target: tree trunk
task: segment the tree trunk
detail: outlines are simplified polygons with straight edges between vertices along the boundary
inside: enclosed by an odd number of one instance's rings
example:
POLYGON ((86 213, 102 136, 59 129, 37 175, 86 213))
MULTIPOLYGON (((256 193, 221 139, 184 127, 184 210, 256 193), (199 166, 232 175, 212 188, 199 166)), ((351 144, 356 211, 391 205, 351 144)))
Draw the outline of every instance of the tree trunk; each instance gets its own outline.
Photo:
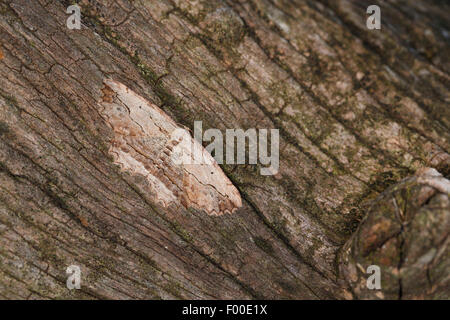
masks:
POLYGON ((0 299, 80 298, 85 299, 243 299, 450 298, 448 237, 450 216, 448 181, 441 177, 436 184, 424 178, 402 180, 424 167, 432 167, 448 178, 450 141, 449 80, 450 60, 448 5, 445 1, 285 0, 123 0, 81 1, 82 29, 68 29, 66 8, 74 1, 36 0, 0 0, 0 299), (119 167, 110 153, 114 132, 103 116, 100 102, 105 93, 104 79, 114 79, 157 106, 180 126, 193 129, 194 121, 203 121, 203 128, 280 129, 280 172, 271 176, 260 176, 260 165, 221 165, 222 169, 239 192, 243 204, 237 211, 216 216, 175 202, 164 205, 156 201, 144 176, 119 167), (371 212, 388 216, 401 197, 405 198, 404 209, 413 201, 415 218, 424 208, 432 212, 431 222, 409 221, 391 233, 380 232, 386 241, 366 239, 364 226, 351 238, 363 218, 371 212), (346 271, 357 268, 361 276, 371 263, 382 267, 382 290, 367 293, 365 288, 355 288, 346 271), (418 261, 433 248, 433 256, 414 274, 423 289, 419 293, 410 280, 407 258, 419 238, 422 247, 414 251, 418 261), (381 30, 366 29, 367 7, 375 2, 381 6, 381 30), (81 290, 68 290, 66 268, 72 264, 81 267, 81 290), (401 182, 386 192, 406 190, 405 181, 421 185, 420 198, 403 191, 390 197, 379 193, 401 182), (355 241, 372 241, 365 251, 354 250, 353 259, 341 251, 355 241), (392 236, 396 241, 390 251, 384 246, 392 236))

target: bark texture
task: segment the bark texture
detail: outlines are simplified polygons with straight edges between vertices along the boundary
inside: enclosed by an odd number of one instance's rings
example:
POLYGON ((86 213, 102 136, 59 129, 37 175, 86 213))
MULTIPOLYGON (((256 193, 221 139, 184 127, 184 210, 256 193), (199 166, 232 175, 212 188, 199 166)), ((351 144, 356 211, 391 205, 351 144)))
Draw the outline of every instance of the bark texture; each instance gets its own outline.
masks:
POLYGON ((82 30, 68 30, 66 9, 73 1, 39 0, 0 0, 0 299, 80 298, 147 299, 248 299, 449 298, 449 191, 424 180, 404 179, 425 167, 435 168, 447 179, 450 172, 450 110, 449 106, 450 38, 449 4, 445 1, 287 0, 127 0, 77 1, 82 9, 82 30), (213 216, 175 204, 166 207, 154 202, 143 175, 123 173, 108 153, 114 134, 99 112, 104 78, 113 78, 164 110, 178 124, 192 129, 194 120, 203 120, 203 128, 280 128, 280 174, 262 177, 256 165, 222 165, 223 170, 241 194, 243 206, 233 214, 213 216), (369 264, 380 264, 389 276, 383 277, 385 292, 366 293, 353 286, 352 267, 365 270, 369 264), (382 30, 366 29, 366 7, 378 3, 382 12, 382 30), (82 272, 81 290, 66 289, 66 267, 79 264, 82 272), (376 234, 366 249, 347 256, 345 250, 363 234, 376 234), (391 215, 397 213, 393 198, 398 205, 414 204, 405 226, 391 215), (380 239, 370 226, 379 222, 377 215, 383 215, 380 239), (406 257, 420 260, 424 273, 412 268, 406 257), (413 185, 415 195, 401 193, 413 185), (353 259, 353 267, 343 264, 342 259, 353 259), (370 215, 350 239, 364 216, 370 215))

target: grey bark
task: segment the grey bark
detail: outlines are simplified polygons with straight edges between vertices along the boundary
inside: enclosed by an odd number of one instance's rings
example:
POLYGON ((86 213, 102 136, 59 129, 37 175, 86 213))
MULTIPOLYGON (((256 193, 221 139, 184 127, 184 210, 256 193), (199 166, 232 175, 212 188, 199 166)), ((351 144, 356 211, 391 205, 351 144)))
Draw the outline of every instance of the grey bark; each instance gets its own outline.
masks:
POLYGON ((414 215, 428 217, 381 236, 398 240, 393 259, 382 259, 387 254, 378 238, 371 247, 376 257, 357 252, 352 258, 365 269, 370 264, 381 264, 390 277, 383 278, 384 294, 356 289, 341 263, 342 247, 351 245, 365 225, 351 238, 364 216, 382 214, 392 221, 392 197, 378 196, 390 186, 401 183, 386 192, 396 192, 406 186, 402 180, 424 167, 433 167, 446 177, 450 174, 449 37, 448 3, 441 1, 381 1, 382 30, 366 30, 366 8, 375 1, 250 0, 246 1, 125 0, 79 1, 82 11, 82 30, 68 30, 66 9, 73 1, 37 0, 0 0, 0 298, 5 299, 105 299, 255 299, 449 298, 448 238, 449 194, 414 180, 430 201, 421 202, 414 215), (206 128, 280 128, 280 173, 274 176, 260 177, 258 165, 225 165, 221 166, 243 197, 243 206, 236 213, 217 217, 175 206, 164 208, 151 200, 142 176, 123 173, 107 152, 113 135, 98 110, 104 78, 114 78, 163 109, 178 123, 191 129, 195 120, 201 120, 206 128), (398 251, 411 236, 426 240, 411 258, 436 249, 428 270, 410 276, 403 262, 406 253, 398 251), (82 267, 82 289, 66 289, 66 267, 73 264, 82 267), (405 285, 416 276, 424 291, 405 285), (440 223, 428 223, 430 211, 439 213, 440 223))

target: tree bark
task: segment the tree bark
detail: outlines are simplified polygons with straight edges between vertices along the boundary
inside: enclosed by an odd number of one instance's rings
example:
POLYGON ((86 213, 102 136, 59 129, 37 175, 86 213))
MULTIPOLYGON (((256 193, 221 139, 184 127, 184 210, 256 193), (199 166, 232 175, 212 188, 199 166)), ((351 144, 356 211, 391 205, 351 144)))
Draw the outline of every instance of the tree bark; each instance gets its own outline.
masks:
POLYGON ((316 299, 387 298, 450 298, 448 237, 450 209, 445 179, 433 186, 429 179, 405 178, 426 167, 432 167, 448 178, 450 173, 449 6, 445 1, 285 0, 125 0, 79 1, 83 22, 80 30, 66 28, 67 9, 74 1, 36 0, 0 0, 0 299, 316 299), (164 206, 154 201, 143 176, 122 171, 109 152, 114 132, 102 116, 100 104, 106 78, 113 78, 165 111, 179 125, 192 129, 195 121, 203 121, 203 129, 272 128, 280 129, 280 172, 273 176, 260 176, 258 165, 224 165, 220 166, 242 196, 242 207, 233 213, 216 216, 177 204, 164 206), (354 233, 363 218, 372 212, 388 217, 394 212, 393 199, 415 204, 409 220, 398 220, 398 229, 386 233, 350 258, 343 252, 363 236, 379 232, 366 227, 369 219, 354 233), (371 264, 379 264, 390 276, 382 278, 382 294, 356 290, 342 263, 344 258, 365 270, 371 264), (380 4, 382 30, 366 29, 366 8, 372 4, 380 4), (81 266, 81 290, 68 290, 66 268, 71 265, 81 266), (434 248, 434 255, 411 276, 406 257, 420 258, 434 248), (412 184, 418 185, 417 196, 406 195, 412 184), (408 284, 416 276, 424 291, 408 284), (393 250, 382 246, 394 236, 393 250), (423 246, 414 247, 416 233, 423 246))

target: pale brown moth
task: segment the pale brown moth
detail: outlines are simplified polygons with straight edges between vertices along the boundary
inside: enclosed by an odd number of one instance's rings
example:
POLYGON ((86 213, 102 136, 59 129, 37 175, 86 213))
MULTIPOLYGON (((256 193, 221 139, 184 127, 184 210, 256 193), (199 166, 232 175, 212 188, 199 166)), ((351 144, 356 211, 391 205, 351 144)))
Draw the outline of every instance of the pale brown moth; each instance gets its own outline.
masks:
POLYGON ((224 213, 231 213, 243 205, 240 194, 210 154, 204 149, 202 145, 189 135, 188 144, 180 138, 180 132, 188 133, 178 125, 160 108, 134 92, 123 84, 111 79, 106 79, 102 90, 103 94, 100 104, 100 114, 115 134, 108 152, 113 156, 114 162, 119 165, 122 171, 146 177, 151 195, 158 202, 165 206, 172 204, 180 204, 187 208, 192 208, 203 211, 211 215, 220 215, 224 213), (192 148, 193 153, 200 152, 207 161, 199 164, 180 163, 179 158, 175 157, 175 149, 181 149, 192 148))

